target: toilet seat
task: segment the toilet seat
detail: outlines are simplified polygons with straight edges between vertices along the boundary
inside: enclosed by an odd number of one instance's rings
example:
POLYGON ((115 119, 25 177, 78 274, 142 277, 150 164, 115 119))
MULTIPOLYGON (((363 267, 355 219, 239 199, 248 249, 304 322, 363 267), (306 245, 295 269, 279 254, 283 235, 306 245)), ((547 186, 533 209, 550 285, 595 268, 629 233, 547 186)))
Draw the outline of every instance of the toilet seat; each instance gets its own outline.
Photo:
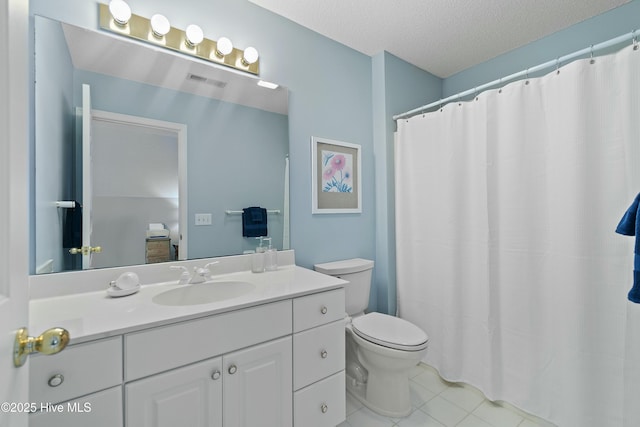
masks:
POLYGON ((359 337, 375 344, 394 349, 408 351, 419 351, 425 349, 428 343, 428 337, 425 332, 415 325, 403 319, 381 313, 373 312, 356 318, 352 319, 352 329, 359 337))

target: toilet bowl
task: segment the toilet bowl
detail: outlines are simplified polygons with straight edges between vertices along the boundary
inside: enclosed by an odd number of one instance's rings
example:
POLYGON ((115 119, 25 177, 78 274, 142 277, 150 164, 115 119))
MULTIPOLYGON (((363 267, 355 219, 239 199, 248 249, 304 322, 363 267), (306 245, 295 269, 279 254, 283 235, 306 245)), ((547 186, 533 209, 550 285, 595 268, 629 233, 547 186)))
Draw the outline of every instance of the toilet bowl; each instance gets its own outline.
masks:
POLYGON ((346 260, 315 265, 316 271, 338 277, 349 282, 345 285, 346 319, 346 373, 347 391, 364 405, 379 414, 391 417, 403 417, 411 413, 411 404, 409 386, 409 374, 411 369, 419 363, 427 351, 428 337, 419 327, 403 319, 380 313, 372 312, 365 315, 364 310, 368 307, 373 261, 361 259, 346 260))

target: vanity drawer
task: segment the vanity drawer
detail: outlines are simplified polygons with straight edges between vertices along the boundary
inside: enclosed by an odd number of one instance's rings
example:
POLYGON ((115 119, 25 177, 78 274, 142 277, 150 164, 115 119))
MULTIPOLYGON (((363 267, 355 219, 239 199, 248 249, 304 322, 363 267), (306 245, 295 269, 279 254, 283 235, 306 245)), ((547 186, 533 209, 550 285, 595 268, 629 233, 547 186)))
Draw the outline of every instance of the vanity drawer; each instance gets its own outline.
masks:
POLYGON ((29 427, 122 427, 123 423, 123 419, 122 415, 123 409, 122 387, 118 386, 110 389, 79 398, 75 400, 62 404, 63 408, 60 412, 46 411, 37 412, 29 415, 29 427))
POLYGON ((294 390, 297 390, 321 379, 344 369, 345 365, 345 327, 343 319, 335 322, 299 333, 293 335, 294 365, 294 390))
POLYGON ((291 334, 292 328, 291 299, 207 317, 125 335, 125 381, 129 381, 210 358, 218 355, 291 334))
POLYGON ((335 321, 345 317, 345 290, 343 288, 334 290, 297 298, 293 301, 293 322, 294 332, 299 332, 320 325, 335 321))
POLYGON ((30 401, 38 403, 43 402, 55 403, 68 400, 117 385, 122 382, 122 341, 120 336, 88 343, 70 346, 58 354, 50 356, 41 355, 31 358, 30 365, 29 379, 30 401))
POLYGON ((294 427, 334 427, 343 422, 346 417, 346 396, 345 377, 344 370, 334 375, 294 393, 294 427))

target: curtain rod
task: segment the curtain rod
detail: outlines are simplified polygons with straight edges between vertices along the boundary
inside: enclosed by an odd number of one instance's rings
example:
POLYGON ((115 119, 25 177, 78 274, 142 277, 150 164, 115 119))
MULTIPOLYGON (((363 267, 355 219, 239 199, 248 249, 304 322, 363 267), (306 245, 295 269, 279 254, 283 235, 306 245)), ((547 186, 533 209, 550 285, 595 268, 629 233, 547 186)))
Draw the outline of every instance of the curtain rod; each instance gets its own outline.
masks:
POLYGON ((441 106, 448 102, 458 100, 463 97, 478 93, 484 90, 503 83, 523 77, 527 77, 530 73, 534 73, 554 66, 559 67, 561 63, 572 60, 584 55, 589 54, 593 55, 594 52, 620 44, 629 40, 633 40, 634 48, 638 49, 636 29, 628 33, 614 38, 591 46, 558 58, 544 63, 490 82, 439 100, 422 106, 398 115, 393 116, 394 121, 405 118, 424 112, 432 107, 441 106))

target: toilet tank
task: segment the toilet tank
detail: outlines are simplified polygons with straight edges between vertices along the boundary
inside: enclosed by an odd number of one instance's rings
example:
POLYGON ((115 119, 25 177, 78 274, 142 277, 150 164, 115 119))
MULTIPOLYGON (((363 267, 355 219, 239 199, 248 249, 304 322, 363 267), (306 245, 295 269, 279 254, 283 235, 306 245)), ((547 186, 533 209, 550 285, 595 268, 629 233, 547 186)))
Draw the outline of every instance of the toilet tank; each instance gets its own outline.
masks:
POLYGON ((358 258, 318 264, 314 265, 315 270, 321 273, 337 277, 349 282, 345 287, 345 308, 348 315, 352 316, 363 312, 369 306, 369 298, 374 261, 358 258))

